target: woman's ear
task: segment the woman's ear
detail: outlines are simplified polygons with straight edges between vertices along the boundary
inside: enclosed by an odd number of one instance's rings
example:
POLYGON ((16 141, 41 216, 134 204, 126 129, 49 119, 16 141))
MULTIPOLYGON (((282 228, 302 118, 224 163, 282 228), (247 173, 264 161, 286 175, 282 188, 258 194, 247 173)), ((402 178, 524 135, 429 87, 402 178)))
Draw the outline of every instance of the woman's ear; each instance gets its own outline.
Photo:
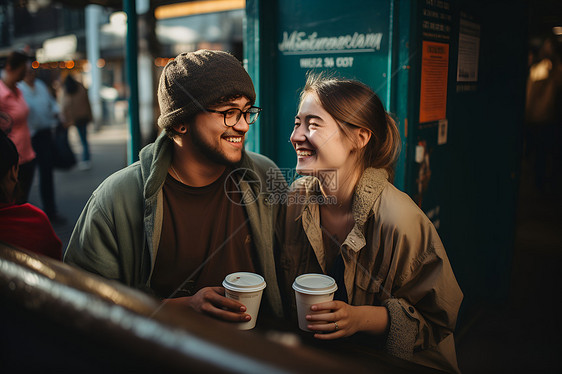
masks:
POLYGON ((368 130, 364 128, 357 128, 356 132, 357 140, 357 148, 360 149, 364 148, 368 143, 372 135, 371 131, 368 130))
POLYGON ((8 173, 8 179, 14 184, 18 182, 19 169, 19 165, 14 165, 8 173))
POLYGON ((4 176, 0 181, 0 189, 3 195, 5 195, 1 197, 7 199, 5 202, 11 203, 14 199, 14 192, 16 188, 18 181, 18 173, 19 169, 18 165, 14 165, 4 176))

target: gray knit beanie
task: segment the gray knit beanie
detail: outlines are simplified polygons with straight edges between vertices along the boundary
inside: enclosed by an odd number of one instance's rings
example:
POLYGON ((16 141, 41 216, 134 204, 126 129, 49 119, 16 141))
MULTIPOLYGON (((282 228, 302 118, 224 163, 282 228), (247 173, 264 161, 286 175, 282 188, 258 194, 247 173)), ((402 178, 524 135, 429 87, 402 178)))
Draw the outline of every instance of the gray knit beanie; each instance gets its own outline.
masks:
POLYGON ((198 113, 203 111, 211 105, 215 104, 222 98, 242 95, 248 98, 251 103, 255 102, 256 95, 251 78, 237 59, 228 52, 207 50, 200 50, 195 52, 182 53, 166 65, 161 75, 158 90, 158 100, 161 113, 158 120, 158 125, 169 133, 174 133, 173 126, 184 123, 198 113))

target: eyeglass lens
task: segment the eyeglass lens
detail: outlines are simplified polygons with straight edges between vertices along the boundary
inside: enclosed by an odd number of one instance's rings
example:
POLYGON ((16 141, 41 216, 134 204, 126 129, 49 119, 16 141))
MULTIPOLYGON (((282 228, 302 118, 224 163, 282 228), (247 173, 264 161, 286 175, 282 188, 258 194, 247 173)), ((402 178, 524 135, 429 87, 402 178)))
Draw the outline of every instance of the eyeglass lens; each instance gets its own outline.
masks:
POLYGON ((224 113, 225 121, 226 126, 234 126, 238 123, 243 113, 245 120, 248 124, 253 124, 257 120, 260 111, 256 108, 251 108, 244 112, 237 108, 233 108, 224 113))

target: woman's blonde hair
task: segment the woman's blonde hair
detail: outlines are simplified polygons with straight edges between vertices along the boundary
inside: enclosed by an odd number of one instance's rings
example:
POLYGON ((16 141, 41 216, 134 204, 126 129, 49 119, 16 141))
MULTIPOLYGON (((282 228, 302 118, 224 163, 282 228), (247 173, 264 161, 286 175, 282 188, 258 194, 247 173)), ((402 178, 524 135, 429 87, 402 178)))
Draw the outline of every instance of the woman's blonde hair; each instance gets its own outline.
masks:
POLYGON ((354 141, 351 129, 357 127, 365 129, 372 133, 367 144, 359 150, 358 159, 362 171, 370 167, 384 169, 388 172, 390 182, 394 177, 394 169, 400 150, 400 136, 395 122, 385 110, 381 101, 375 93, 366 85, 358 81, 325 76, 321 74, 308 74, 306 84, 300 96, 301 103, 306 95, 311 93, 315 94, 323 108, 335 119, 343 133, 354 141))

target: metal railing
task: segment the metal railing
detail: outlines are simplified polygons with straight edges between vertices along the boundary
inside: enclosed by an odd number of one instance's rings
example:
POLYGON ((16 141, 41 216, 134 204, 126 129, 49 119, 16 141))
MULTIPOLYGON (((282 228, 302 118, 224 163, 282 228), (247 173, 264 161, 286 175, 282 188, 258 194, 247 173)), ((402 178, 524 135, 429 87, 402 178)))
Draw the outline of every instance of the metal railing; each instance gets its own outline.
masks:
POLYGON ((15 371, 55 369, 59 371, 98 372, 119 372, 134 370, 165 372, 189 371, 194 372, 269 373, 325 372, 365 372, 365 368, 349 360, 322 353, 303 346, 291 347, 273 342, 254 332, 239 331, 228 324, 170 305, 161 305, 159 301, 141 292, 74 268, 58 261, 8 246, 0 243, 0 360, 2 368, 15 371))

